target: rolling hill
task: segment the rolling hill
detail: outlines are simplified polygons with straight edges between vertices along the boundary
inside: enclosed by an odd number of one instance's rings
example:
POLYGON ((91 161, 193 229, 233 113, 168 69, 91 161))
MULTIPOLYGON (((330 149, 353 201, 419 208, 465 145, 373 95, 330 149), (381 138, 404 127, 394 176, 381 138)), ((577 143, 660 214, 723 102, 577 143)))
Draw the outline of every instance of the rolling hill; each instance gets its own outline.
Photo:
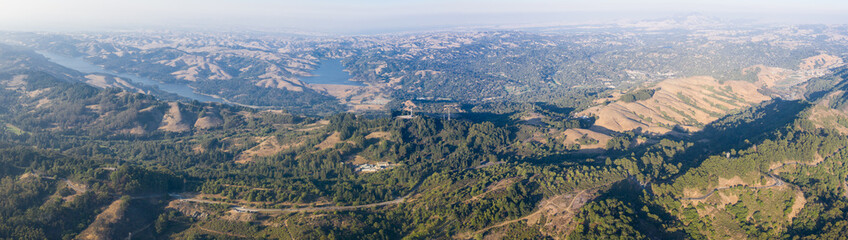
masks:
POLYGON ((598 116, 594 126, 620 132, 635 130, 641 132, 656 134, 664 134, 672 131, 676 128, 683 131, 697 131, 706 124, 726 115, 772 98, 761 94, 755 84, 749 82, 735 81, 726 81, 722 83, 711 77, 694 77, 690 78, 664 80, 647 89, 655 90, 649 98, 630 102, 617 99, 606 99, 613 102, 604 105, 593 107, 577 114, 582 115, 598 116))

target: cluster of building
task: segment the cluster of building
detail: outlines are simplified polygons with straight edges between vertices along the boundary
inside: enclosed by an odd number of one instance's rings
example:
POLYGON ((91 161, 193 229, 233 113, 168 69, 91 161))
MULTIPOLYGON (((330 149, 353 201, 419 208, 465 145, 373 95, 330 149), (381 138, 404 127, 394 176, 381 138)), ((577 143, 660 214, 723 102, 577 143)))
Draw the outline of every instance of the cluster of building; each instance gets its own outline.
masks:
POLYGON ((395 165, 388 162, 379 162, 375 164, 366 164, 356 165, 355 171, 360 172, 376 172, 378 171, 392 168, 395 165))

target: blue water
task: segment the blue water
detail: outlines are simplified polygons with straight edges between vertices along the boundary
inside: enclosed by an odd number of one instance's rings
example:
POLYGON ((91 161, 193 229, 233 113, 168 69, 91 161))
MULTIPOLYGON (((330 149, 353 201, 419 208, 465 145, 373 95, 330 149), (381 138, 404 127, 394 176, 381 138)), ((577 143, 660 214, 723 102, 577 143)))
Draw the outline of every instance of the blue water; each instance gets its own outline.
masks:
POLYGON ((350 81, 351 75, 345 71, 340 59, 327 59, 320 62, 318 68, 311 72, 314 76, 308 77, 302 77, 300 80, 307 83, 314 84, 329 84, 342 85, 365 86, 362 82, 350 81))
POLYGON ((116 76, 129 81, 137 85, 139 84, 151 86, 155 86, 159 89, 165 92, 176 94, 180 96, 204 102, 222 102, 224 100, 196 93, 192 88, 185 84, 164 83, 140 76, 132 74, 122 73, 115 72, 93 64, 86 61, 81 57, 71 57, 40 51, 36 52, 44 56, 53 62, 68 68, 84 73, 102 73, 116 76))

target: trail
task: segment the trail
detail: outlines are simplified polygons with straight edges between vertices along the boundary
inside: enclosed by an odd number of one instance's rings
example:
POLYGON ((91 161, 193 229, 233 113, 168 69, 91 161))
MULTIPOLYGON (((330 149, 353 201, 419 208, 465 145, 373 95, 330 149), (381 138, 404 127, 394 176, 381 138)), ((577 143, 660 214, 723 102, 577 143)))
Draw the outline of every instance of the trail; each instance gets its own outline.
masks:
MULTIPOLYGON (((486 227, 470 233, 468 232, 456 235, 454 238, 463 239, 469 239, 479 234, 485 233, 485 232, 495 228, 506 226, 506 225, 528 219, 542 213, 546 209, 541 207, 532 213, 520 218, 506 221, 490 226, 486 227)), ((570 200, 568 205, 565 210, 570 214, 574 214, 576 209, 578 209, 584 205, 592 196, 591 192, 597 189, 607 186, 612 183, 610 183, 599 186, 582 190, 576 193, 570 200)))
POLYGON ((222 232, 210 229, 200 226, 198 226, 198 228, 204 231, 210 232, 218 234, 230 236, 235 237, 246 238, 250 238, 247 236, 241 235, 229 233, 222 232))
MULTIPOLYGON (((327 206, 317 207, 295 208, 286 208, 282 209, 274 208, 253 208, 235 205, 231 203, 198 199, 194 198, 181 198, 179 194, 168 194, 177 198, 181 201, 195 202, 215 204, 221 204, 228 205, 237 211, 246 212, 277 213, 300 212, 334 211, 345 211, 391 205, 399 204, 404 202, 418 191, 418 188, 423 184, 424 180, 422 180, 410 189, 409 193, 399 198, 389 201, 367 204, 348 206, 327 206)), ((500 164, 504 162, 496 162, 482 167, 500 164)), ((473 167, 462 169, 458 169, 453 171, 463 170, 476 169, 473 167)))
POLYGON ((138 195, 130 196, 130 199, 134 200, 141 199, 158 198, 164 197, 168 195, 169 194, 150 194, 146 195, 138 195))
POLYGON ((86 188, 84 185, 71 182, 71 181, 64 178, 62 178, 62 181, 67 184, 67 186, 71 188, 78 193, 84 193, 86 192, 86 188))
MULTIPOLYGON (((305 212, 328 211, 341 211, 354 210, 362 208, 367 208, 390 205, 398 204, 404 202, 412 193, 394 200, 384 202, 368 204, 348 206, 333 206, 317 207, 295 208, 276 209, 270 208, 252 208, 240 206, 234 206, 233 209, 244 212, 261 212, 265 213, 286 212, 305 212)), ((212 201, 205 201, 208 202, 214 202, 212 201)))
MULTIPOLYGON (((86 192, 88 187, 83 184, 81 184, 75 183, 65 178, 59 178, 62 182, 66 184, 69 188, 73 189, 77 194, 81 194, 86 192)), ((42 176, 37 174, 33 174, 36 176, 43 179, 55 180, 57 179, 56 177, 42 176)))
POLYGON ((795 161, 791 162, 787 162, 783 163, 779 166, 771 168, 767 171, 767 175, 773 179, 776 183, 766 186, 750 186, 738 185, 722 187, 715 188, 706 194, 700 197, 681 198, 681 200, 703 200, 709 197, 716 192, 720 190, 728 189, 733 187, 742 186, 748 189, 762 189, 780 186, 787 184, 777 176, 772 172, 779 169, 791 165, 797 165, 802 164, 810 166, 814 166, 821 162, 817 161, 814 163, 803 163, 795 161))
MULTIPOLYGON (((139 195, 131 196, 131 199, 139 199, 158 198, 168 196, 176 198, 180 201, 189 202, 194 202, 212 204, 221 204, 230 206, 233 210, 244 212, 280 213, 293 212, 306 212, 329 211, 345 211, 399 204, 404 202, 418 191, 418 188, 423 184, 424 180, 422 180, 410 189, 409 193, 394 200, 376 203, 347 206, 330 206, 280 209, 274 208, 253 208, 241 206, 226 202, 208 200, 193 198, 185 198, 179 193, 157 194, 139 195)), ((64 178, 60 179, 80 194, 86 191, 86 186, 81 184, 74 183, 64 178)), ((477 169, 503 163, 504 162, 497 162, 493 163, 488 163, 482 166, 465 168, 461 170, 477 169)), ((46 179, 56 179, 55 177, 51 177, 36 175, 38 177, 46 179)))
MULTIPOLYGON (((475 236, 475 235, 483 233, 491 229, 500 227, 505 226, 509 224, 524 220, 526 220, 532 216, 539 214, 544 210, 540 208, 534 212, 526 216, 516 219, 505 221, 498 224, 487 227, 476 231, 471 234, 471 236, 475 236)), ((586 194, 589 189, 584 189, 576 194, 571 200, 566 210, 569 212, 573 212, 575 200, 581 198, 582 195, 586 194)), ((590 196, 586 196, 587 198, 590 196)))
POLYGON ((150 227, 153 223, 150 223, 141 228, 134 231, 131 231, 125 239, 127 240, 131 240, 132 239, 132 235, 137 234, 146 229, 150 227))
POLYGON ((290 228, 288 223, 289 219, 286 219, 284 222, 286 229, 286 231, 290 237, 291 240, 295 240, 295 238, 294 238, 292 233, 291 232, 291 228, 290 228))
POLYGON ((233 209, 240 212, 280 213, 297 212, 337 211, 345 211, 376 207, 382 206, 399 204, 405 202, 410 197, 416 193, 418 188, 424 181, 419 181, 410 191, 409 193, 399 198, 389 201, 367 204, 347 206, 329 206, 317 207, 295 208, 285 208, 281 209, 277 208, 252 208, 243 206, 235 205, 231 203, 193 198, 183 198, 180 194, 172 193, 168 195, 178 198, 178 201, 193 202, 228 205, 233 209))

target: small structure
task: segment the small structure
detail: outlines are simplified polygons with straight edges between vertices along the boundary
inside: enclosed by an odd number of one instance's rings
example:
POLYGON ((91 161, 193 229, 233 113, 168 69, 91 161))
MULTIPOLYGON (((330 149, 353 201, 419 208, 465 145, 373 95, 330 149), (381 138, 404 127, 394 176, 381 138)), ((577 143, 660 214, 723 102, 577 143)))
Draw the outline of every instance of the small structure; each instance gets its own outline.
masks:
POLYGON ((388 162, 379 162, 375 164, 366 164, 356 165, 355 171, 360 172, 375 172, 387 169, 392 169, 395 165, 388 162))
POLYGON ((256 213, 257 211, 253 209, 250 209, 242 207, 234 207, 236 208, 232 208, 237 212, 242 213, 256 213))

